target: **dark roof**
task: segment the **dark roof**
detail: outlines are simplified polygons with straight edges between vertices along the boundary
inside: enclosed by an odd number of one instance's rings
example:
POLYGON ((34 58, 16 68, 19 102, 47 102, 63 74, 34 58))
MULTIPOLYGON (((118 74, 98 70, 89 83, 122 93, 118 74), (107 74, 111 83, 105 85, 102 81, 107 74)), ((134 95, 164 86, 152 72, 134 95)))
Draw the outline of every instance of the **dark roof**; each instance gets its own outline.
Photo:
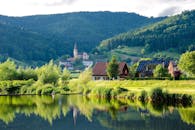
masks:
POLYGON ((144 72, 146 68, 147 65, 152 65, 165 64, 163 65, 167 68, 169 65, 170 60, 169 62, 169 60, 159 59, 155 59, 151 60, 144 60, 139 62, 139 64, 137 68, 137 72, 144 72))
MULTIPOLYGON (((105 62, 97 62, 93 68, 93 75, 98 76, 107 76, 107 71, 106 73, 107 64, 109 63, 105 62)), ((122 74, 123 72, 123 68, 125 67, 126 63, 124 62, 120 62, 119 65, 119 74, 122 74)))
POLYGON ((122 74, 123 72, 123 68, 126 66, 124 65, 128 65, 124 62, 120 62, 119 65, 119 74, 122 74))

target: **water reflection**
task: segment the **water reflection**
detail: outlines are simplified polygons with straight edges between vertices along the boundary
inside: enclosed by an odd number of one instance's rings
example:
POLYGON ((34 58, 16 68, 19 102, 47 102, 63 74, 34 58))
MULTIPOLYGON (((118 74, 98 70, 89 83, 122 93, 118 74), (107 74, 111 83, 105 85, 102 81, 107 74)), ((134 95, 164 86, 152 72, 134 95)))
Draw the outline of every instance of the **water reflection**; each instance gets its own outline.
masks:
POLYGON ((18 122, 24 122, 24 124, 18 124, 16 128, 21 129, 28 124, 25 123, 29 118, 28 125, 32 127, 27 128, 30 130, 34 128, 35 129, 34 125, 39 122, 39 123, 44 125, 39 129, 55 129, 55 127, 74 129, 83 129, 80 127, 86 127, 96 129, 104 129, 127 130, 131 129, 136 130, 148 130, 146 129, 155 130, 181 130, 188 130, 195 129, 195 104, 190 104, 186 105, 181 103, 177 104, 161 104, 150 102, 142 102, 137 100, 123 99, 112 99, 110 100, 94 98, 89 98, 79 95, 72 96, 54 96, 56 97, 48 96, 0 96, 0 129, 9 129, 10 126, 15 127, 18 122), (32 122, 35 118, 38 121, 32 122), (62 120, 67 120, 66 122, 62 122, 62 120), (47 122, 50 124, 45 124, 43 123, 47 122), (16 124, 13 126, 11 125, 16 124))

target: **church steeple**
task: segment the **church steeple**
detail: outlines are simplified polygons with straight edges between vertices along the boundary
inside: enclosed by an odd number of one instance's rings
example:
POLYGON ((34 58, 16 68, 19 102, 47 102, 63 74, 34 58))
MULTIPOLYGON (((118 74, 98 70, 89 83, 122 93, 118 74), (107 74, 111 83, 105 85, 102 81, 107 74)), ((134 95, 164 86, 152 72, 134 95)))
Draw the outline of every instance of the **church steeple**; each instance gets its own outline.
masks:
POLYGON ((75 42, 74 47, 73 54, 75 59, 78 58, 78 53, 77 44, 75 42))

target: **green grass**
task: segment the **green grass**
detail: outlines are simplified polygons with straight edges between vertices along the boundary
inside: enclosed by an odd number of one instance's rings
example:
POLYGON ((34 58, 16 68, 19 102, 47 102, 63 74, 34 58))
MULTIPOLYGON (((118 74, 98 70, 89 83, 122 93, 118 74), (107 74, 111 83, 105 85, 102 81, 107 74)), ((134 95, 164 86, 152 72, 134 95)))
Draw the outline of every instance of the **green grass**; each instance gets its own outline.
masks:
POLYGON ((118 48, 114 50, 114 52, 122 54, 130 55, 133 56, 131 55, 138 56, 141 54, 141 49, 144 47, 121 47, 123 48, 118 48))
POLYGON ((112 55, 116 55, 119 59, 124 60, 129 59, 129 58, 133 60, 135 60, 139 58, 141 58, 141 53, 142 47, 125 47, 127 46, 119 48, 112 50, 113 51, 109 52, 109 56, 111 52, 112 55))
POLYGON ((135 93, 143 91, 143 90, 148 92, 157 87, 162 89, 163 91, 167 91, 168 93, 185 94, 194 94, 195 96, 195 81, 193 80, 185 80, 179 81, 161 80, 145 80, 137 81, 129 80, 119 81, 115 80, 117 81, 92 81, 88 83, 89 88, 102 87, 116 88, 119 87, 126 89, 131 92, 135 92, 135 93))
POLYGON ((130 59, 134 61, 134 60, 136 61, 137 59, 141 59, 143 57, 151 57, 149 58, 158 57, 170 57, 174 59, 179 59, 180 55, 180 54, 175 51, 170 51, 170 50, 153 53, 147 54, 142 55, 144 54, 141 54, 141 50, 145 47, 131 47, 123 46, 118 48, 117 48, 113 50, 110 52, 109 52, 108 56, 109 54, 108 58, 109 57, 111 52, 112 55, 116 55, 119 59, 124 61, 125 60, 130 58, 130 59))
POLYGON ((175 51, 176 52, 166 51, 162 51, 160 52, 152 53, 146 56, 150 57, 154 57, 152 56, 157 57, 170 57, 174 59, 179 59, 180 55, 180 54, 175 51))

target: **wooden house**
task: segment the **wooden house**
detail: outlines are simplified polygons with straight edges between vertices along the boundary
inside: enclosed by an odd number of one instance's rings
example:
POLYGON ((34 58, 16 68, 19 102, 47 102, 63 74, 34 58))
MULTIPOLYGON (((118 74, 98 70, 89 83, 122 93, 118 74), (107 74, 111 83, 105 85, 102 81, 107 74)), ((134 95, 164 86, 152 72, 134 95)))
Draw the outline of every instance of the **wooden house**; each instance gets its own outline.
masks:
MULTIPOLYGON (((109 80, 109 78, 106 71, 108 63, 106 62, 97 62, 93 68, 93 73, 92 77, 93 75, 93 80, 109 80)), ((120 62, 119 65, 119 74, 118 79, 124 79, 128 77, 129 75, 129 70, 127 64, 124 62, 120 62)))

